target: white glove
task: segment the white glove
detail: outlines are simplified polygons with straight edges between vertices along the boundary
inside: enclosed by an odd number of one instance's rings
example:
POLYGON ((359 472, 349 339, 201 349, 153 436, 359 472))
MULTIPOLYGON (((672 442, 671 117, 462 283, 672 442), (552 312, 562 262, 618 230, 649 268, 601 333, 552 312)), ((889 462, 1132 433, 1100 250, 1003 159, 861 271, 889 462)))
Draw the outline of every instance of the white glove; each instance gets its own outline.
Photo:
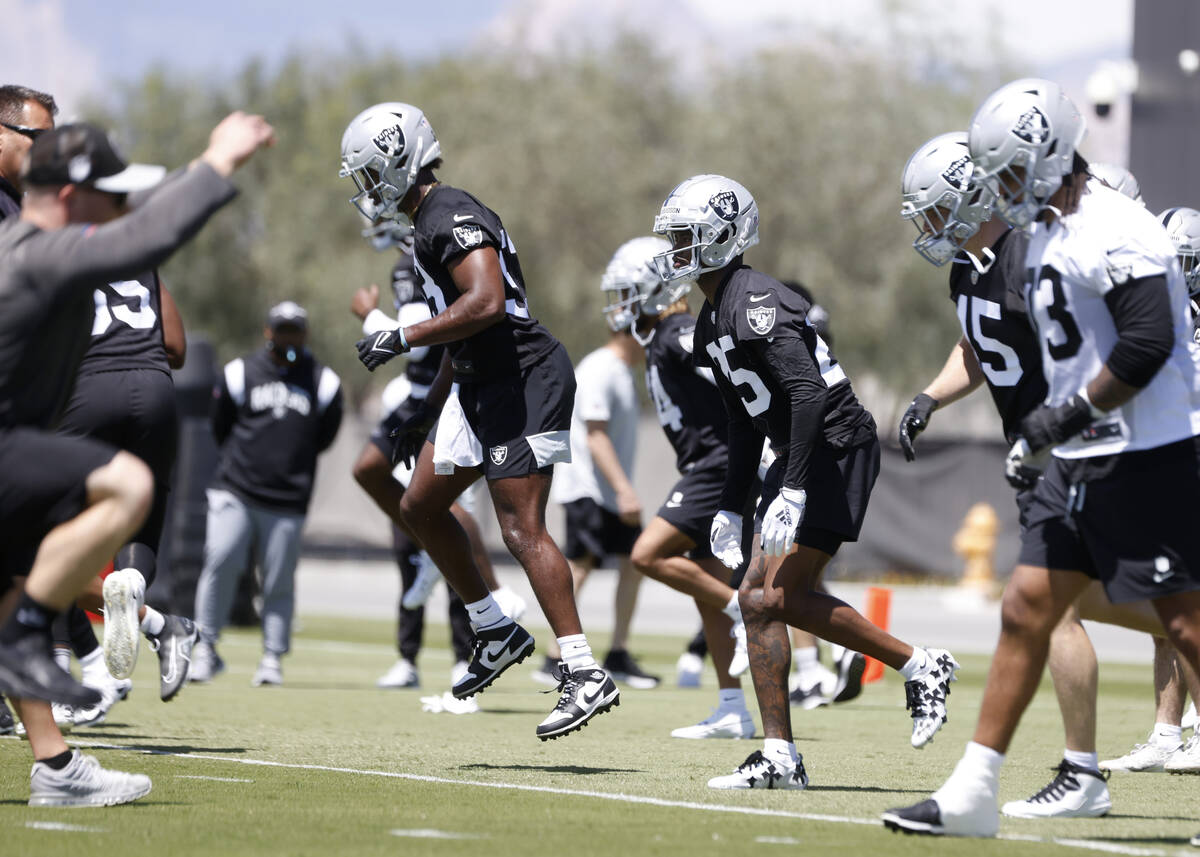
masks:
POLYGON ((782 488, 779 493, 766 510, 761 530, 760 541, 764 553, 769 556, 785 556, 793 543, 796 530, 803 518, 806 504, 806 493, 804 489, 796 489, 782 488))
POLYGON ((726 511, 719 511, 713 518, 710 534, 710 545, 713 553, 726 567, 736 570, 743 562, 741 543, 743 522, 741 515, 726 511))
POLYGON ((1021 473, 1022 469, 1032 465, 1034 458, 1029 443, 1021 436, 1012 446, 1005 459, 1005 474, 1010 483, 1017 479, 1021 473))

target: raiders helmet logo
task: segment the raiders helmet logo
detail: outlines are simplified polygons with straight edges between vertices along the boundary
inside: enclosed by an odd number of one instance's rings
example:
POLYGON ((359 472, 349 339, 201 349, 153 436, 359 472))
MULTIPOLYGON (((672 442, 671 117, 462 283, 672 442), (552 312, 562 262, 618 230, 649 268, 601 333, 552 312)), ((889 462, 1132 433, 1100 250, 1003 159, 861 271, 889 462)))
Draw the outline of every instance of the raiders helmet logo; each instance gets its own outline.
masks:
POLYGON ((1040 109, 1034 106, 1024 112, 1013 127, 1011 132, 1024 142, 1036 145, 1041 145, 1050 137, 1050 130, 1048 121, 1040 109))
POLYGON ((463 249, 469 250, 482 244, 483 238, 483 233, 481 228, 477 225, 465 225, 454 227, 452 231, 456 240, 463 249))
POLYGON ((507 457, 507 446, 497 446, 490 449, 490 457, 493 463, 498 466, 503 464, 507 457))
POLYGON ((401 126, 397 124, 381 132, 373 138, 373 143, 377 149, 390 157, 395 157, 403 151, 405 144, 405 138, 401 126))
POLYGON ((728 190, 717 192, 710 198, 708 204, 720 218, 726 221, 733 221, 739 212, 739 205, 735 192, 728 190))
POLYGON ((971 172, 971 161, 969 155, 965 155, 952 163, 942 175, 943 180, 952 187, 964 192, 968 190, 969 186, 968 180, 971 172))
POLYGON ((776 308, 765 306, 752 307, 746 310, 747 321, 754 332, 760 335, 766 334, 773 328, 776 318, 776 308))

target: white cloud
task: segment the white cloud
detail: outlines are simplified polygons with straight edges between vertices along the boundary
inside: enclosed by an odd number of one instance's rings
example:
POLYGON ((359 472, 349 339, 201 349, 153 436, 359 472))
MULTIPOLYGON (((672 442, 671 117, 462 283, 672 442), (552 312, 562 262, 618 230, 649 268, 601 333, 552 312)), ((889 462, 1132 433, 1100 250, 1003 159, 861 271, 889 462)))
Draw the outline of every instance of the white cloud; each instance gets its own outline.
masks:
POLYGON ((103 83, 97 52, 77 39, 69 30, 63 0, 0 0, 0 19, 5 22, 4 83, 24 85, 53 94, 60 107, 60 120, 70 118, 78 110, 84 96, 103 83))

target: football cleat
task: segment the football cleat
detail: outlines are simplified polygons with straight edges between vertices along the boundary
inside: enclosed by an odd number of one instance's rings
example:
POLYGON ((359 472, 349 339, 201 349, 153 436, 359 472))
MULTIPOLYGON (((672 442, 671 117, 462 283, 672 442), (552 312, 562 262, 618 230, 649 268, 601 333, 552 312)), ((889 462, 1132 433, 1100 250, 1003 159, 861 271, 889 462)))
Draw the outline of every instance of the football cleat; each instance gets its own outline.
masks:
POLYGON ((718 708, 713 710, 709 717, 694 725, 675 729, 671 733, 671 737, 686 739, 749 739, 755 736, 755 724, 748 710, 723 710, 718 708))
POLYGON ((149 793, 152 786, 148 776, 103 769, 95 757, 83 755, 76 749, 68 765, 61 770, 56 770, 41 762, 35 762, 32 768, 30 806, 109 806, 131 802, 149 793))
POLYGON ((661 681, 660 677, 646 673, 627 650, 621 649, 614 649, 607 654, 603 663, 603 667, 615 681, 622 682, 635 689, 652 689, 658 686, 661 681))
POLYGON ((509 587, 503 585, 490 593, 503 613, 515 622, 519 621, 527 609, 527 602, 509 587))
POLYGON ((557 686, 559 679, 558 668, 559 662, 547 655, 543 659, 542 665, 531 674, 531 678, 538 683, 550 686, 557 686))
POLYGON ((13 642, 0 645, 0 692, 10 697, 23 699, 27 698, 76 705, 92 705, 100 700, 99 692, 80 683, 56 664, 51 653, 52 643, 49 628, 29 631, 13 642))
POLYGON ((905 683, 906 707, 910 712, 913 721, 911 743, 914 748, 923 748, 948 720, 946 700, 950 692, 949 684, 956 680, 956 673, 960 666, 947 650, 929 648, 926 652, 932 665, 925 673, 905 683))
POLYGON ((678 687, 683 688, 700 687, 704 664, 703 658, 689 651, 685 651, 678 659, 676 665, 676 682, 678 687))
POLYGON ((136 569, 127 568, 114 571, 105 578, 103 585, 104 611, 105 616, 103 648, 105 661, 111 676, 120 679, 129 678, 133 673, 138 656, 140 637, 138 612, 144 602, 145 579, 136 569))
POLYGON ((385 689, 419 688, 420 684, 418 671, 410 661, 402 657, 396 661, 388 671, 376 681, 376 686, 385 689))
POLYGON ((279 656, 266 651, 262 656, 250 684, 255 687, 268 686, 282 686, 282 670, 279 656))
POLYGON ((1193 735, 1184 745, 1173 753, 1166 761, 1163 766, 1163 770, 1176 774, 1195 774, 1200 773, 1200 736, 1193 735))
POLYGON ((188 678, 193 648, 198 638, 198 629, 191 619, 168 614, 164 617, 164 629, 157 635, 150 634, 146 635, 152 650, 156 651, 159 661, 160 683, 160 697, 163 702, 172 701, 188 678))
MULTIPOLYGON (((75 723, 75 710, 72 706, 59 703, 51 703, 51 710, 54 721, 60 732, 64 735, 70 733, 75 723)), ((24 722, 18 722, 15 727, 15 733, 20 739, 28 740, 28 733, 24 722)))
POLYGON ((830 701, 822 692, 822 685, 819 681, 808 687, 797 686, 789 695, 790 704, 805 710, 809 710, 828 705, 830 701))
POLYGON ((522 627, 513 621, 496 627, 477 630, 474 651, 466 673, 452 688, 453 696, 462 699, 483 691, 506 669, 525 660, 534 650, 534 638, 522 627))
POLYGON ((442 573, 423 550, 418 556, 417 567, 417 574, 412 585, 402 595, 401 606, 407 610, 414 610, 423 606, 429 599, 436 585, 442 578, 442 573))
POLYGON ((554 709, 536 729, 537 738, 544 741, 555 739, 582 728, 595 716, 608 711, 619 704, 619 692, 612 678, 604 669, 594 667, 571 671, 565 663, 558 663, 559 682, 557 688, 561 695, 554 709))
POLYGON ((837 667, 836 681, 831 694, 833 703, 840 703, 849 701, 859 696, 863 687, 862 678, 866 665, 866 658, 861 654, 846 649, 838 660, 837 667))
POLYGON ((1195 729, 1200 723, 1200 716, 1198 716, 1195 702, 1192 702, 1184 714, 1181 721, 1181 728, 1185 730, 1190 729, 1195 729))
POLYGON ((1001 812, 1007 816, 1021 818, 1057 818, 1100 817, 1106 815, 1113 805, 1105 782, 1105 776, 1101 771, 1084 768, 1063 759, 1055 769, 1056 775, 1049 784, 1026 800, 1009 802, 1003 805, 1001 812))
POLYGON ((1120 758, 1099 761, 1099 769, 1104 771, 1128 773, 1135 772, 1162 772, 1165 768, 1165 763, 1177 752, 1183 748, 1182 742, 1172 745, 1161 745, 1155 742, 1152 737, 1146 743, 1136 744, 1130 752, 1120 758))
MULTIPOLYGON (((941 835, 972 837, 994 837, 998 830, 999 820, 994 793, 982 786, 957 793, 953 801, 953 808, 943 803, 943 799, 934 797, 908 807, 892 809, 882 814, 882 822, 887 829, 908 834, 941 835)), ((944 785, 939 795, 947 789, 944 785)))
POLYGON ((729 634, 735 641, 734 651, 730 663, 728 673, 731 678, 737 678, 744 674, 749 668, 748 646, 744 622, 740 618, 734 621, 729 634))
POLYGON ((223 660, 217 653, 213 645, 200 639, 196 644, 191 653, 191 660, 188 673, 188 680, 193 683, 206 683, 225 670, 225 664, 223 660))
POLYGON ((0 735, 4 735, 14 733, 16 726, 15 719, 4 698, 0 695, 0 735))
POLYGON ((775 760, 768 760, 760 750, 754 752, 731 774, 712 778, 707 782, 708 787, 715 789, 787 789, 798 790, 805 789, 809 782, 802 758, 798 756, 795 766, 787 765, 775 760))
POLYGON ((75 707, 73 711, 73 725, 83 727, 99 726, 105 721, 107 714, 117 702, 125 699, 130 692, 133 684, 131 679, 114 679, 105 671, 95 682, 90 675, 84 674, 84 685, 96 688, 102 695, 100 702, 92 706, 75 707))

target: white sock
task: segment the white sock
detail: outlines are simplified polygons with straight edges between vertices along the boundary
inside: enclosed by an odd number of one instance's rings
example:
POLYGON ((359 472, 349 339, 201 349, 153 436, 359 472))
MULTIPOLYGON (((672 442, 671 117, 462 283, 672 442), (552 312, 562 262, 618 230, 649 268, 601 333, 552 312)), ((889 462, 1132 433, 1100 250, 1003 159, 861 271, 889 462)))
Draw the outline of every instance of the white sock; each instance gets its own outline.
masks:
POLYGON ((66 672, 70 672, 71 658, 72 654, 70 649, 56 646, 53 650, 54 661, 59 668, 66 672))
POLYGON ((1151 743, 1163 747, 1178 747, 1182 742, 1182 730, 1180 726, 1160 722, 1156 722, 1150 736, 1151 743))
POLYGON ((580 633, 556 638, 560 649, 561 660, 567 664, 568 669, 572 672, 598 667, 585 634, 580 633))
POLYGON ((823 678, 823 672, 819 657, 819 649, 815 646, 810 647, 798 648, 792 650, 793 668, 799 678, 799 686, 808 689, 823 678))
POLYGON ((80 659, 81 670, 84 677, 96 676, 106 678, 110 678, 103 656, 103 651, 101 647, 98 647, 87 655, 80 659))
POLYGON ((731 689, 719 689, 719 710, 726 711, 740 711, 745 710, 745 697, 742 688, 735 688, 731 689))
POLYGON ((830 644, 831 659, 835 665, 839 663, 848 650, 844 647, 836 644, 830 644))
POLYGON ((738 592, 735 590, 729 601, 722 610, 724 614, 736 622, 742 620, 740 605, 738 598, 738 592))
POLYGON ((466 604, 472 629, 476 631, 509 623, 513 621, 503 613, 489 592, 483 599, 466 604))
POLYGON ((1077 766, 1091 770, 1098 770, 1098 754, 1095 752, 1073 751, 1065 748, 1063 756, 1065 760, 1077 766))
POLYGON ((763 754, 767 760, 788 764, 794 767, 797 762, 798 756, 794 743, 778 739, 764 739, 763 754))
POLYGON ((906 681, 910 681, 928 670, 932 663, 931 659, 923 648, 918 647, 914 647, 912 656, 899 670, 906 681))
POLYGON ((140 624, 141 631, 146 635, 155 635, 161 634, 165 626, 165 620, 162 614, 150 606, 145 606, 145 614, 140 624))

